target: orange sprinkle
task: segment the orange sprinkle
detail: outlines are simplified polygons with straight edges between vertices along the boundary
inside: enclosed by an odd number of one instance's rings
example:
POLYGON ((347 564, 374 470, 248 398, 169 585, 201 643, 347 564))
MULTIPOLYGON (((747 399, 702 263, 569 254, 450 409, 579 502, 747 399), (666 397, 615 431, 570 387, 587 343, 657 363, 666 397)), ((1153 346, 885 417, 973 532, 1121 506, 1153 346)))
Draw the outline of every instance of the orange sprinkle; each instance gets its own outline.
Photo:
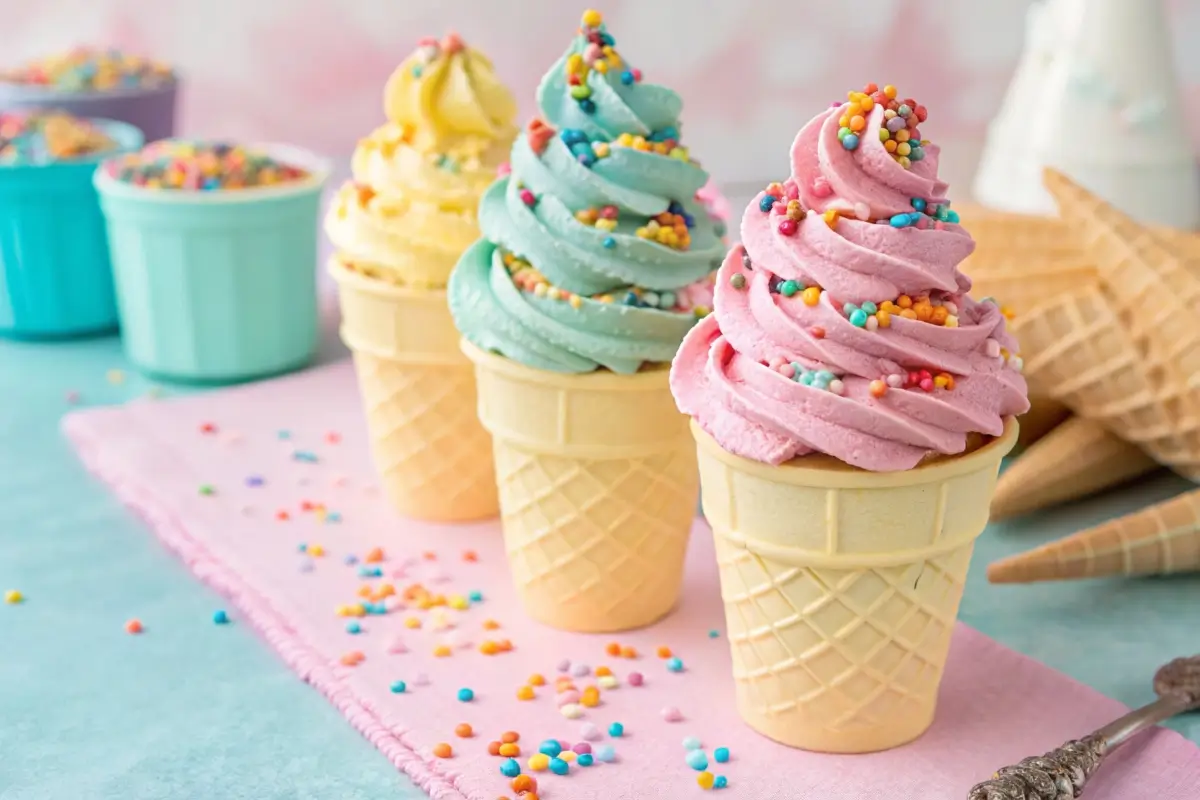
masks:
POLYGON ((881 380, 873 380, 869 385, 869 390, 871 395, 876 398, 880 398, 886 394, 888 390, 887 384, 881 380))
POLYGON ((841 213, 836 209, 828 209, 822 215, 825 222, 831 229, 835 229, 841 213))
POLYGON ((514 743, 502 743, 499 749, 499 755, 506 757, 515 758, 520 756, 521 752, 520 747, 514 743))
POLYGON ((593 687, 588 687, 583 693, 580 700, 580 704, 586 707, 592 708, 600 705, 600 692, 593 687))
POLYGON ((500 625, 497 621, 490 619, 483 621, 482 625, 483 629, 488 630, 495 630, 500 628, 500 625))
POLYGON ((358 597, 368 598, 371 596, 374 590, 370 585, 364 585, 360 586, 357 592, 358 597))
POLYGON ((488 745, 488 753, 493 756, 499 756, 500 752, 501 742, 497 741, 491 741, 488 745))
POLYGON ((890 327, 890 321, 891 315, 888 310, 880 309, 875 316, 878 321, 879 327, 886 328, 890 327))
POLYGON ((496 642, 490 640, 486 640, 480 645, 479 650, 482 654, 491 656, 497 654, 500 650, 496 642))
POLYGON ((520 687, 517 692, 517 699, 524 701, 535 699, 535 693, 533 687, 527 685, 520 687))
POLYGON ((426 560, 432 561, 437 559, 437 555, 436 552, 430 551, 425 551, 421 556, 426 560))
POLYGON ((577 691, 577 688, 573 682, 560 683, 562 682, 556 684, 555 690, 558 695, 569 691, 577 691))
POLYGON ((360 651, 353 651, 343 655, 340 660, 343 665, 350 666, 356 666, 365 660, 365 655, 360 651))
POLYGON ((280 521, 286 521, 290 519, 290 516, 287 511, 283 510, 276 511, 276 519, 280 521))
POLYGON ((508 652, 514 649, 512 644, 510 640, 506 639, 502 639, 496 644, 501 652, 508 652))
POLYGON ((444 645, 439 645, 434 649, 433 654, 436 657, 448 657, 452 655, 452 651, 450 647, 443 644, 444 645))
POLYGON ((460 738, 471 738, 474 734, 472 726, 466 723, 461 723, 455 727, 455 734, 460 738))
POLYGON ((472 550, 466 550, 462 555, 463 561, 473 563, 478 561, 478 556, 476 552, 472 550))
POLYGON ((621 657, 628 659, 635 659, 639 656, 637 650, 631 646, 623 646, 621 650, 621 657))
POLYGON ((602 665, 597 667, 593 673, 598 677, 608 676, 613 674, 610 668, 602 665))
POLYGON ((452 747, 447 743, 442 742, 435 745, 432 752, 435 757, 444 759, 449 758, 453 755, 452 747))
POLYGON ((913 306, 913 299, 907 295, 902 295, 896 300, 896 305, 903 309, 907 309, 913 306))
POLYGON ((900 313, 901 317, 908 319, 913 320, 917 319, 917 312, 910 308, 904 308, 900 313))
POLYGON ((371 549, 364 558, 365 563, 378 563, 384 561, 384 554, 381 548, 376 547, 371 549))
POLYGON ((619 643, 613 642, 607 645, 605 650, 608 655, 616 657, 620 656, 622 647, 619 643))
POLYGON ((523 774, 517 776, 512 779, 511 784, 512 789, 519 794, 536 791, 537 787, 537 781, 531 776, 523 774))
POLYGON ((537 687, 544 686, 546 682, 545 678, 540 674, 532 674, 528 680, 528 685, 537 687))
POLYGON ((127 633, 132 634, 138 634, 142 633, 144 629, 142 623, 136 619, 131 619, 126 622, 124 628, 127 633))
POLYGON ((659 658, 663 659, 667 659, 672 657, 672 652, 670 648, 665 646, 661 646, 657 648, 656 654, 659 658))
POLYGON ((505 731, 500 738, 501 743, 515 743, 520 740, 520 736, 518 732, 514 731, 505 731))

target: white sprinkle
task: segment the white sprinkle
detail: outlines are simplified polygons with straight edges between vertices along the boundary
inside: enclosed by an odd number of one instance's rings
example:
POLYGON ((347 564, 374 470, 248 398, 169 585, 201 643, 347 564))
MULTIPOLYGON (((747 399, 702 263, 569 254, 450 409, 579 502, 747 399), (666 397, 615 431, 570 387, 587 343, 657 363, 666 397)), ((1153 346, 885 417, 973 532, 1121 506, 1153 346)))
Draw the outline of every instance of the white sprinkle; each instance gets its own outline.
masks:
POLYGON ((879 327, 879 322, 876 316, 872 315, 867 318, 865 325, 866 330, 871 331, 876 331, 879 327))
POLYGON ((583 707, 577 704, 564 704, 560 709, 560 713, 567 719, 576 719, 582 716, 584 712, 583 707))
POLYGON ((988 357, 997 358, 1001 356, 1001 348, 1000 344, 997 340, 989 338, 985 343, 985 352, 988 357))
POLYGON ((844 383, 839 379, 834 379, 830 383, 828 388, 830 392, 840 396, 844 395, 845 389, 844 383))
POLYGON ((891 388, 902 388, 905 379, 905 376, 898 374, 888 374, 885 379, 886 384, 891 388))
POLYGON ((947 300, 941 304, 946 308, 948 313, 952 315, 959 315, 959 310, 956 304, 951 301, 947 300))
POLYGON ((618 689, 619 681, 614 675, 603 675, 596 680, 599 687, 606 690, 618 689))

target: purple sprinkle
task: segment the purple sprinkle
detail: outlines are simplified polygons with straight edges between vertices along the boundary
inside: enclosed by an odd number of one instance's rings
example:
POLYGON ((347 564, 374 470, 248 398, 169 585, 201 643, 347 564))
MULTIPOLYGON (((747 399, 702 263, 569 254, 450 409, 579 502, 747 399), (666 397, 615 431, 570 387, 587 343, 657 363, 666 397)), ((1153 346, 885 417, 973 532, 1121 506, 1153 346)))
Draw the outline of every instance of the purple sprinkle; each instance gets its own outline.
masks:
POLYGON ((587 741, 577 743, 572 746, 571 750, 577 754, 588 754, 592 753, 592 747, 587 741))
POLYGON ((353 554, 347 554, 344 559, 344 563, 349 566, 352 566, 358 563, 358 558, 353 554))
POLYGON ((569 672, 571 668, 571 661, 568 659, 561 659, 558 663, 556 668, 558 672, 565 673, 569 672))
POLYGON ((306 573, 313 571, 314 565, 311 559, 301 559, 299 566, 299 571, 306 573))
POLYGON ((591 670, 588 665, 580 663, 572 666, 571 673, 574 677, 584 677, 590 674, 591 670))
POLYGON ((247 486, 252 487, 258 487, 264 485, 264 479, 260 476, 255 475, 246 478, 245 482, 247 486))
POLYGON ((603 734, 595 724, 591 723, 585 723, 581 729, 581 736, 584 740, 591 741, 595 741, 601 738, 603 734))

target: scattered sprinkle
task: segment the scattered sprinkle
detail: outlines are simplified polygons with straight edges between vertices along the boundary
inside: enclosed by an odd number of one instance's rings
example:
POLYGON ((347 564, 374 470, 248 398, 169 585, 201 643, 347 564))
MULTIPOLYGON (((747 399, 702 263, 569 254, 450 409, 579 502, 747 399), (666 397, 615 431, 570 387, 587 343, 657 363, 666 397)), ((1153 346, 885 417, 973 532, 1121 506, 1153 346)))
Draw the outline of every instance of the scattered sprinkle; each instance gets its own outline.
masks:
POLYGON ((218 625, 224 625, 230 623, 230 618, 225 610, 216 610, 212 616, 212 621, 218 625))
POLYGON ((701 748, 702 744, 700 739, 694 736, 690 736, 683 739, 682 746, 687 750, 696 750, 701 748))
POLYGON ((474 700, 475 694, 471 688, 460 688, 457 693, 457 699, 461 702, 470 702, 474 700))
POLYGON ((22 603, 26 600, 24 596, 19 590, 7 590, 4 596, 5 603, 14 605, 22 603))
POLYGON ((587 753, 578 755, 577 763, 582 767, 589 767, 594 764, 595 758, 593 754, 587 753))
POLYGON ((725 789, 728 785, 728 781, 725 775, 719 775, 714 778, 713 789, 725 789))
POLYGON ((434 745, 432 752, 435 757, 442 759, 450 758, 453 754, 453 748, 447 743, 442 742, 434 745))
POLYGON ((724 747, 719 747, 714 750, 713 755, 714 760, 718 763, 728 763, 730 756, 730 752, 728 748, 724 747))
POLYGON ((705 771, 708 767, 708 758, 702 749, 691 749, 686 752, 685 761, 688 766, 697 771, 705 771))
POLYGON ((391 692, 397 694, 405 693, 407 688, 406 682, 402 680, 396 680, 390 686, 391 692))
POLYGON ((661 715, 664 720, 668 722, 679 722, 683 720, 682 712, 676 707, 666 707, 661 710, 661 715))
POLYGON ((138 619, 131 619, 126 622, 124 627, 126 632, 130 634, 141 634, 144 630, 143 624, 138 619))
POLYGON ((667 669, 672 672, 682 672, 684 669, 683 661, 677 657, 672 657, 667 660, 666 665, 667 669))
POLYGON ((585 723, 581 728, 580 737, 586 741, 590 742, 599 740, 603 735, 598 726, 592 723, 585 723))
POLYGON ((616 752, 614 747, 610 745, 601 745, 595 749, 594 757, 601 762, 610 763, 616 760, 616 752))
POLYGON ((179 139, 167 139, 148 144, 139 152, 109 160, 104 167, 111 178, 148 189, 196 191, 237 190, 264 187, 303 180, 309 173, 300 167, 284 163, 265 153, 233 143, 188 141, 179 139))
POLYGON ((561 758, 551 758, 549 762, 549 768, 555 775, 566 775, 569 771, 569 763, 561 758))
POLYGON ((715 778, 711 773, 704 771, 697 776, 697 783, 702 789, 707 790, 714 788, 715 782, 715 778))
POLYGON ((626 680, 629 685, 635 687, 639 687, 643 685, 644 681, 644 676, 639 672, 632 672, 627 676, 626 680))

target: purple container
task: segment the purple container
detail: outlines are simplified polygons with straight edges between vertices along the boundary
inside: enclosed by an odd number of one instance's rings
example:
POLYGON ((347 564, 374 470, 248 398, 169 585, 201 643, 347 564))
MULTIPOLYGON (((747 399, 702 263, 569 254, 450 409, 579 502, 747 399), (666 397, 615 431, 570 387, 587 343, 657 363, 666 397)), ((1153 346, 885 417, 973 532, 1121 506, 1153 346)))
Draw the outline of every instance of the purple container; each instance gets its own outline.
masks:
POLYGON ((0 82, 0 111, 17 111, 38 108, 60 109, 78 117, 112 119, 128 123, 141 130, 146 142, 173 137, 175 132, 177 81, 171 82, 151 88, 116 89, 111 91, 67 92, 57 90, 52 87, 0 82))

